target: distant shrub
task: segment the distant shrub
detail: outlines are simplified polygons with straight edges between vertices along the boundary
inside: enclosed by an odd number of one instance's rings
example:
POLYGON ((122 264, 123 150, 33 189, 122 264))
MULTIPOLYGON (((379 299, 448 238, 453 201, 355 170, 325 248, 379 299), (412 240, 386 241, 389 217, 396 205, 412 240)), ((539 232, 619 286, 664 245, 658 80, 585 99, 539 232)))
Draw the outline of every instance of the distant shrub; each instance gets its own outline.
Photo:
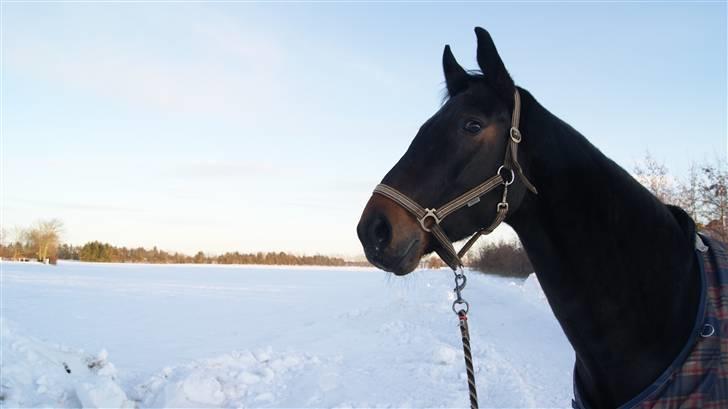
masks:
POLYGON ((534 271, 533 267, 525 251, 519 242, 500 242, 498 243, 490 243, 480 249, 468 262, 468 266, 484 273, 513 277, 520 277, 524 278, 534 271))
POLYGON ((436 255, 434 255, 423 261, 423 266, 428 269, 439 269, 447 266, 446 265, 437 255, 436 255))

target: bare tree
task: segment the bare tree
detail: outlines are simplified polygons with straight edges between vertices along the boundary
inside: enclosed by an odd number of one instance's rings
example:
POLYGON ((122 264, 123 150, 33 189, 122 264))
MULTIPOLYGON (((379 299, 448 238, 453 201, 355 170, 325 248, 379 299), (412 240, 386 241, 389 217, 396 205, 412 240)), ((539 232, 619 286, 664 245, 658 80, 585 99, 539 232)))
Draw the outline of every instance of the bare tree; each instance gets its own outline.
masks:
POLYGON ((679 180, 675 189, 674 203, 686 211, 691 218, 700 226, 700 222, 702 218, 701 188, 700 179, 700 167, 691 162, 688 172, 687 178, 679 180))
POLYGON ((35 226, 28 231, 29 241, 39 261, 43 261, 47 259, 55 259, 60 238, 60 235, 63 229, 63 225, 61 221, 56 219, 38 221, 35 226))
POLYGON ((701 167, 700 199, 705 220, 705 229, 724 241, 728 241, 728 220, 726 220, 728 213, 728 165, 725 160, 716 159, 713 163, 707 163, 701 167))
POLYGON ((648 152, 642 164, 635 166, 635 176, 639 181, 664 203, 676 204, 684 209, 696 223, 698 229, 710 234, 723 241, 728 242, 728 164, 725 159, 717 158, 711 162, 704 162, 698 165, 694 163, 690 166, 686 179, 676 180, 674 185, 666 167, 654 160, 648 152))
POLYGON ((12 230, 12 234, 14 241, 12 248, 12 259, 17 259, 21 257, 26 257, 25 249, 29 247, 29 230, 18 226, 14 226, 12 230))
POLYGON ((634 166, 634 172, 636 179, 660 200, 664 203, 673 203, 675 198, 671 180, 669 176, 667 168, 662 164, 658 162, 647 152, 642 162, 634 166))

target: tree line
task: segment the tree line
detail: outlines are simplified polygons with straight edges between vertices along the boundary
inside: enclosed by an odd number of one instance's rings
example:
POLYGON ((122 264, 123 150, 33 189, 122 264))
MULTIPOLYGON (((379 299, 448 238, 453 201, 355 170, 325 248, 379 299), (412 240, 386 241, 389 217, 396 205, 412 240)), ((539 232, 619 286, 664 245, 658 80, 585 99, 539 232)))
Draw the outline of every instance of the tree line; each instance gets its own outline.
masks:
POLYGON ((60 259, 94 262, 113 262, 179 264, 249 264, 272 265, 306 265, 339 266, 351 265, 357 263, 348 262, 342 258, 322 255, 296 255, 283 252, 261 252, 251 253, 229 252, 219 255, 209 255, 199 251, 193 256, 177 252, 169 252, 159 249, 155 246, 150 249, 139 247, 133 248, 119 247, 97 241, 93 241, 80 246, 65 244, 60 245, 58 249, 58 255, 60 259))
POLYGON ((130 248, 94 241, 79 246, 59 242, 63 231, 63 223, 56 219, 38 221, 29 228, 15 228, 12 233, 13 239, 9 239, 10 234, 3 230, 0 235, 0 258, 14 260, 34 260, 56 264, 58 259, 94 262, 147 263, 212 264, 241 264, 286 265, 353 266, 369 265, 365 262, 346 261, 342 258, 322 255, 297 255, 284 252, 261 252, 251 253, 229 252, 218 255, 206 254, 200 250, 193 256, 177 252, 168 252, 154 247, 150 249, 139 247, 130 248))

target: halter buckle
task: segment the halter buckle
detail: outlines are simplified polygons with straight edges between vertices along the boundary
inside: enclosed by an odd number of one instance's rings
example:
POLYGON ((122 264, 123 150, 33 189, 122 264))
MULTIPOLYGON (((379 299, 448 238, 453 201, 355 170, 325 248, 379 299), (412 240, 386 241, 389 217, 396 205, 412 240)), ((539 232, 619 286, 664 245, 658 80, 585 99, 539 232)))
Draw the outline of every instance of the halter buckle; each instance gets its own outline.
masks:
POLYGON ((521 142, 522 138, 522 134, 521 134, 519 129, 515 127, 511 127, 509 132, 511 140, 517 144, 521 142))
POLYGON ((437 215, 436 213, 436 209, 425 208, 425 213, 421 219, 419 219, 419 223, 420 223, 423 230, 427 232, 431 232, 431 230, 425 223, 428 217, 432 217, 435 223, 435 224, 439 224, 441 220, 437 215))

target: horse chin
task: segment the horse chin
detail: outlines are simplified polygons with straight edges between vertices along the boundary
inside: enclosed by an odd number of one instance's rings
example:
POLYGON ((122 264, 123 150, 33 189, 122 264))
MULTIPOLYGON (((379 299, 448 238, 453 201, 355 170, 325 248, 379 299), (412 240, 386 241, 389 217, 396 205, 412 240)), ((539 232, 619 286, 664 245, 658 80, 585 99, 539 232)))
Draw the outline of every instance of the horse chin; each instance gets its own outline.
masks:
POLYGON ((391 272, 396 275, 401 276, 407 275, 416 269, 422 256, 422 248, 420 248, 416 245, 411 247, 402 257, 400 261, 395 268, 391 272))
POLYGON ((423 254, 424 248, 419 239, 412 239, 409 243, 402 247, 403 250, 399 252, 386 252, 389 254, 378 255, 374 252, 370 252, 365 250, 365 254, 370 263, 378 268, 396 275, 401 276, 407 275, 416 269, 423 254))

